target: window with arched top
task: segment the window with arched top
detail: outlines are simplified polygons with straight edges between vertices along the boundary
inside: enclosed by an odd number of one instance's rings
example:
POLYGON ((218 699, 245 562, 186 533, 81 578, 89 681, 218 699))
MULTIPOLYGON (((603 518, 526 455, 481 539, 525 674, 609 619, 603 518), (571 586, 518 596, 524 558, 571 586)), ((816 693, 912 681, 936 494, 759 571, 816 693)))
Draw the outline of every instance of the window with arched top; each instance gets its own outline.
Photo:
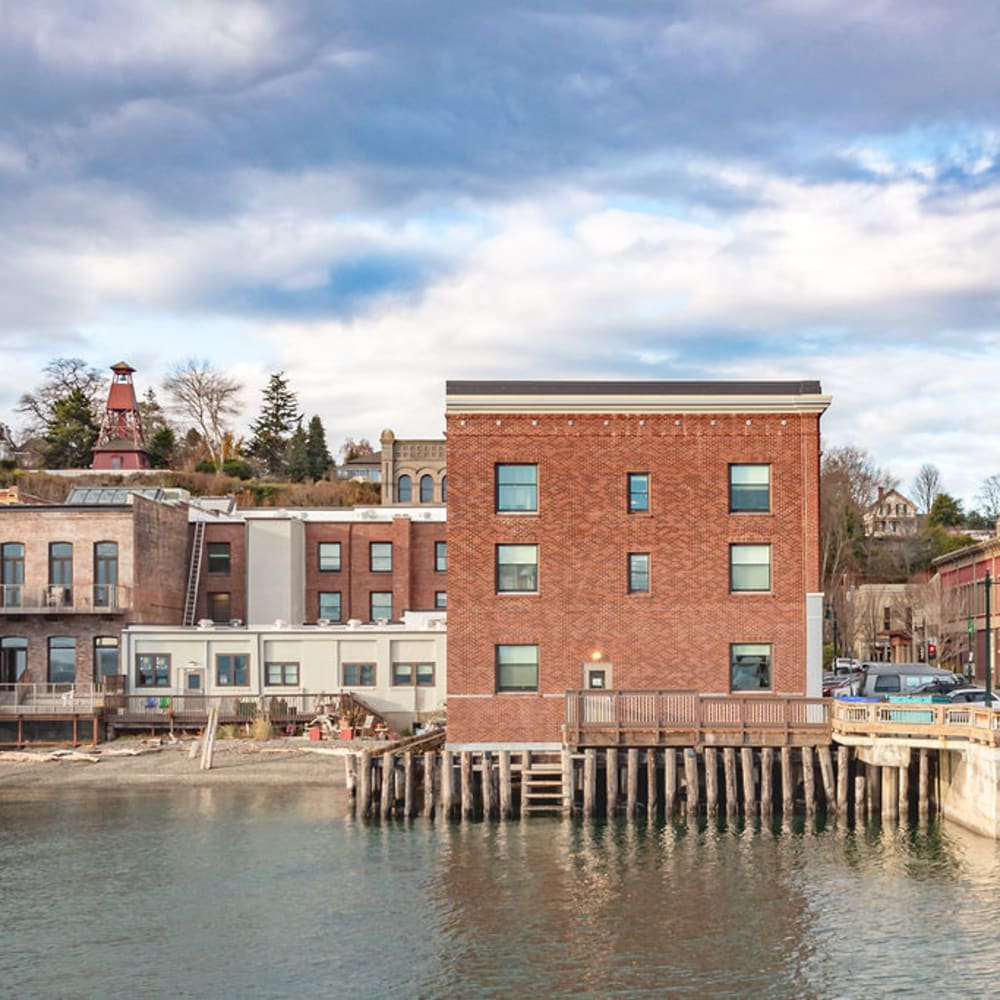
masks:
POLYGON ((0 684, 13 684, 19 682, 27 667, 27 661, 28 643, 26 637, 14 636, 7 636, 0 639, 0 684))
POLYGON ((397 498, 398 502, 403 502, 407 503, 412 501, 412 481, 409 475, 403 475, 399 477, 397 489, 397 498))
POLYGON ((49 658, 47 679, 49 684, 68 683, 74 683, 76 679, 76 639, 71 636, 53 636, 48 639, 48 654, 49 658))
POLYGON ((433 478, 428 474, 424 474, 420 480, 420 503, 429 503, 433 501, 433 478))
POLYGON ((94 588, 93 602, 95 607, 118 607, 118 543, 110 541, 95 542, 94 549, 94 588))

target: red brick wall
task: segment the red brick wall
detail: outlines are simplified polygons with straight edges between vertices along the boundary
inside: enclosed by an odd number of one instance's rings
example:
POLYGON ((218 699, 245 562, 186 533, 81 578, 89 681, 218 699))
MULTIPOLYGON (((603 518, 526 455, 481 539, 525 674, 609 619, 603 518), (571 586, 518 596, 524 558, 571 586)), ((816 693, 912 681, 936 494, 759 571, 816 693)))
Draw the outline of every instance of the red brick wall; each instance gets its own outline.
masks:
MULTIPOLYGON (((208 599, 208 593, 230 593, 231 618, 247 621, 247 536, 246 525, 242 523, 217 523, 207 522, 206 526, 197 605, 196 620, 211 618, 208 599), (230 543, 230 572, 226 574, 208 573, 208 543, 230 543)), ((183 579, 186 587, 188 568, 184 569, 183 579)))
MULTIPOLYGON (((539 647, 540 694, 557 694, 582 686, 583 664, 596 649, 612 664, 612 684, 619 689, 693 689, 728 693, 730 642, 771 642, 774 692, 805 693, 805 594, 819 589, 818 540, 819 417, 813 414, 471 415, 448 417, 449 483, 449 695, 490 694, 495 688, 494 648, 497 643, 536 643, 539 647), (539 543, 539 594, 522 596, 495 594, 495 545, 499 542, 539 543), (538 463, 538 514, 494 514, 496 463, 538 463), (771 513, 729 514, 728 467, 732 462, 771 464, 771 513), (729 589, 729 543, 769 543, 772 547, 772 591, 732 595, 729 589), (627 472, 650 472, 650 513, 627 513, 627 472), (650 552, 651 593, 627 593, 628 552, 650 552)), ((563 701, 504 693, 486 701, 449 697, 449 742, 559 740, 563 701)))
POLYGON ((134 568, 135 590, 134 610, 130 617, 131 623, 178 624, 182 622, 185 591, 187 583, 190 549, 187 506, 158 503, 136 496, 134 500, 134 568))

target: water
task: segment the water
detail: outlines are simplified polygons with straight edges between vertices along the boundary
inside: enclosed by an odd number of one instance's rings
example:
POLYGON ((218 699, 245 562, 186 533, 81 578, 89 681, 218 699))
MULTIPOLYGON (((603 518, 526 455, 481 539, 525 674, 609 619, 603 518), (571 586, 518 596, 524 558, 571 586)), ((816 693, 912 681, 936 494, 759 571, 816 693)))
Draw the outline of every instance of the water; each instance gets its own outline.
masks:
POLYGON ((0 995, 23 998, 158 997, 788 997, 963 996, 993 993, 1000 950, 1000 848, 953 827, 845 830, 808 826, 588 824, 541 820, 499 825, 436 825, 425 821, 369 826, 343 816, 340 792, 318 789, 189 789, 24 793, 0 799, 0 902, 3 918, 0 995))

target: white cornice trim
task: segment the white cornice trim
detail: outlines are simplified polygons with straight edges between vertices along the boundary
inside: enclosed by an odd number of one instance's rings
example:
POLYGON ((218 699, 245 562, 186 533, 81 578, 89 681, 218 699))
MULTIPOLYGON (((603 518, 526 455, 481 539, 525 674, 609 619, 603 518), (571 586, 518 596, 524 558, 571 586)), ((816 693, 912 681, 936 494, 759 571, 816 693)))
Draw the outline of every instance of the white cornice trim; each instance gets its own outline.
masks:
POLYGON ((592 413, 615 414, 656 413, 675 414, 734 413, 822 413, 829 407, 832 397, 828 395, 690 395, 534 395, 449 395, 446 402, 446 414, 509 413, 536 414, 581 414, 592 413))

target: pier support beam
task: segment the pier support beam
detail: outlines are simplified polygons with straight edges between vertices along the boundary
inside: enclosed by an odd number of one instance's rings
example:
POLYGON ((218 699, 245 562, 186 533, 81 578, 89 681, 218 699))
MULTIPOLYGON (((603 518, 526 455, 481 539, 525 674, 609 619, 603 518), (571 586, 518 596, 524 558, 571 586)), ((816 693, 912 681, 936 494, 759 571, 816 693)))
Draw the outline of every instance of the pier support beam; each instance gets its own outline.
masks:
POLYGON ((922 822, 927 820, 929 815, 929 757, 927 749, 921 748, 919 754, 918 793, 918 806, 919 820, 922 822))
POLYGON ((463 820, 472 820, 474 816, 474 803, 472 757, 472 752, 462 750, 460 758, 461 815, 463 820))
POLYGON ((727 747, 723 750, 726 811, 727 817, 735 817, 738 813, 738 799, 735 748, 727 747))
POLYGON ((677 798, 677 773, 676 750, 671 747, 664 750, 664 786, 665 798, 664 803, 665 815, 668 819, 674 815, 677 798))
POLYGON ((488 820, 496 818, 497 812, 493 781, 492 754, 488 751, 484 751, 482 755, 481 770, 481 787, 483 807, 483 819, 488 820))
POLYGON ((818 748, 818 753, 825 805, 827 813, 832 814, 836 812, 836 791, 831 747, 827 746, 818 748))
POLYGON ((381 769, 381 790, 380 813, 383 819, 390 818, 393 812, 394 804, 395 780, 395 762, 393 754, 387 752, 381 755, 380 759, 381 769))
POLYGON ((854 812, 856 825, 863 825, 866 820, 866 803, 865 803, 867 783, 865 776, 861 775, 856 775, 854 783, 854 812))
POLYGON ((773 749, 765 746, 761 751, 761 810, 762 818, 771 818, 773 814, 773 768, 774 764, 773 749))
POLYGON ((898 773, 898 809, 900 819, 905 822, 909 820, 909 765, 899 766, 898 773))
POLYGON ((881 769, 881 794, 882 818, 886 821, 895 821, 898 817, 898 779, 899 771, 897 767, 884 765, 881 769))
POLYGON ((748 819, 756 814, 756 787, 754 772, 754 761, 752 748, 745 747, 741 749, 741 763, 743 787, 744 814, 748 819))
POLYGON ((848 813, 849 782, 850 764, 850 752, 848 746, 838 746, 837 778, 837 814, 846 820, 848 813))
POLYGON ((404 751, 404 803, 403 812, 404 818, 409 819, 414 816, 414 779, 413 756, 412 751, 404 751))
POLYGON ((635 818, 637 809, 638 795, 639 753, 638 748, 633 747, 628 749, 627 756, 626 817, 631 820, 635 818))
POLYGON ((699 810, 699 798, 700 794, 698 760, 696 749, 692 747, 684 749, 684 760, 686 795, 686 809, 689 817, 697 817, 699 810))
POLYGON ((704 760, 706 803, 707 816, 715 817, 718 812, 718 768, 716 747, 706 747, 704 751, 704 760))
POLYGON ((573 812, 575 797, 575 778, 573 758, 569 749, 563 746, 561 754, 562 788, 562 813, 564 817, 570 817, 573 812))
POLYGON ((433 818, 435 813, 435 776, 437 755, 433 752, 426 752, 423 756, 424 762, 423 783, 424 800, 423 811, 424 816, 429 819, 433 818))
POLYGON ((589 819, 594 817, 596 809, 596 796, 597 770, 596 749, 586 749, 584 755, 583 798, 583 812, 584 818, 589 819))
POLYGON ((782 791, 782 808, 783 816, 787 818, 792 816, 794 812, 794 783, 792 769, 791 747, 783 746, 780 751, 781 763, 782 791))
POLYGON ((443 818, 450 819, 453 814, 455 800, 454 789, 453 756, 452 751, 444 750, 441 755, 441 808, 443 818))
POLYGON ((501 818, 510 819, 513 815, 513 807, 511 777, 511 755, 509 750, 501 750, 498 755, 499 777, 499 805, 501 818))
POLYGON ((360 753, 359 766, 359 782, 360 814, 364 819, 372 816, 373 796, 373 784, 372 759, 370 751, 364 750, 360 753))
POLYGON ((607 818, 613 818, 616 814, 619 791, 619 781, 618 758, 617 749, 607 749, 606 754, 606 792, 607 796, 606 811, 607 818))
POLYGON ((647 748, 645 755, 646 762, 647 788, 647 817, 651 820, 656 818, 658 807, 658 788, 656 754, 654 748, 647 748))
POLYGON ((805 802, 805 809, 807 817, 813 817, 816 811, 815 790, 815 774, 813 752, 813 747, 806 746, 802 748, 803 781, 805 802))

